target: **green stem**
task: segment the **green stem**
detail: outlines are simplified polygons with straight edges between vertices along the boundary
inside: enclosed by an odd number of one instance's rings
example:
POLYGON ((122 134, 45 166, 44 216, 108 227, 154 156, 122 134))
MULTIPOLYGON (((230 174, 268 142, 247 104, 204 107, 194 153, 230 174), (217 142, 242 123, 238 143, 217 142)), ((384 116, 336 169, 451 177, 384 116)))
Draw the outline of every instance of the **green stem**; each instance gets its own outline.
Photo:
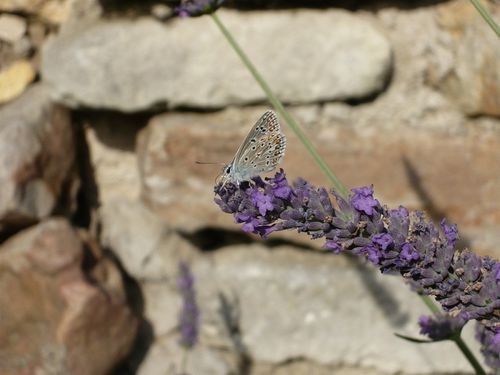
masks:
POLYGON ((181 366, 180 365, 181 373, 182 374, 186 374, 187 372, 187 367, 188 353, 188 349, 184 348, 182 355, 181 366))
POLYGON ((477 375, 486 375, 485 371, 474 355, 470 350, 467 345, 460 336, 459 333, 453 340, 467 359, 475 371, 477 375))
POLYGON ((500 39, 500 28, 499 26, 492 17, 486 8, 481 4, 479 0, 470 0, 476 9, 491 28, 497 35, 500 39))
MULTIPOLYGON (((211 13, 211 17, 227 40, 268 97, 269 101, 290 127, 295 134, 299 139, 323 172, 328 178, 334 186, 338 193, 344 198, 348 199, 348 191, 342 184, 317 151, 298 123, 285 108, 245 53, 215 13, 211 13)), ((462 352, 475 370, 478 375, 486 375, 481 366, 460 336, 457 336, 454 340, 462 352)), ((439 307, 435 305, 431 298, 420 294, 420 297, 433 314, 437 315, 441 314, 439 307)), ((478 0, 471 0, 473 3, 478 0)))
MULTIPOLYGON (((474 355, 460 336, 461 332, 460 332, 450 339, 455 342, 455 343, 466 358, 475 371, 477 375, 486 375, 486 373, 474 355)), ((429 296, 419 294, 419 295, 424 303, 435 316, 442 316, 442 311, 434 302, 429 296)))
POLYGON ((238 55, 244 64, 259 84, 273 106, 290 127, 295 134, 299 139, 322 171, 329 179, 337 191, 343 198, 347 199, 349 194, 348 191, 342 184, 317 151, 302 129, 299 124, 284 107, 257 69, 215 13, 210 15, 218 27, 229 43, 238 55))
POLYGON ((436 316, 438 316, 442 314, 441 310, 439 308, 433 301, 429 296, 425 295, 419 294, 419 296, 431 312, 436 316))

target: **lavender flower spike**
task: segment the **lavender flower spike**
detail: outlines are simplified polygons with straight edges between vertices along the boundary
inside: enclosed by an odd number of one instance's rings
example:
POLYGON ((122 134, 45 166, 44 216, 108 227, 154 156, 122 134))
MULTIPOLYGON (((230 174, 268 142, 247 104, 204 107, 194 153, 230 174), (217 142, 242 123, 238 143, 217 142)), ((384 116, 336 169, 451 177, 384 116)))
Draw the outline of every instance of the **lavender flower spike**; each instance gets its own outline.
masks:
POLYGON ((489 329, 482 325, 479 322, 476 326, 476 338, 481 344, 481 351, 485 359, 486 364, 491 367, 500 371, 500 327, 498 327, 494 330, 489 329))
POLYGON ((423 213, 410 214, 406 208, 389 209, 383 206, 373 196, 373 187, 364 187, 353 189, 350 198, 346 200, 333 192, 338 208, 334 208, 330 195, 325 188, 316 188, 301 178, 290 186, 282 169, 275 176, 264 181, 258 176, 238 184, 229 182, 215 187, 215 201, 225 213, 232 213, 237 223, 242 223, 244 231, 255 233, 265 237, 275 231, 294 229, 308 234, 313 238, 326 238, 325 247, 336 253, 347 252, 366 258, 384 273, 397 273, 404 277, 418 292, 435 297, 443 309, 464 320, 479 320, 491 331, 500 328, 500 262, 487 257, 481 257, 467 250, 457 250, 455 246, 459 235, 456 226, 441 222, 440 229, 425 219, 423 213))
POLYGON ((194 286, 194 278, 189 267, 186 263, 181 262, 179 265, 179 276, 177 280, 177 285, 182 297, 183 305, 179 317, 179 322, 181 337, 179 343, 186 348, 191 348, 197 343, 199 322, 199 309, 196 300, 196 296, 194 286))
POLYGON ((195 17, 200 16, 206 14, 212 13, 220 7, 225 0, 181 0, 180 5, 175 8, 175 13, 181 17, 195 17))
POLYGON ((464 325, 465 321, 459 317, 454 317, 447 315, 436 316, 432 316, 422 315, 419 319, 420 333, 427 336, 434 341, 440 341, 449 339, 453 337, 454 335, 459 334, 464 325))

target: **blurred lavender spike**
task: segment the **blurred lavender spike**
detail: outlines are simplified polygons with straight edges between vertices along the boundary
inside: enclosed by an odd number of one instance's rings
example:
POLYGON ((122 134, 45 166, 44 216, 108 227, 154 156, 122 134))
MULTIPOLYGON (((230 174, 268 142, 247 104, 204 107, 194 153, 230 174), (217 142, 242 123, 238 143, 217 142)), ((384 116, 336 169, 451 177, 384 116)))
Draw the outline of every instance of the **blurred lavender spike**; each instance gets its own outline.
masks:
POLYGON ((181 17, 197 17, 206 14, 212 13, 220 7, 225 0, 181 0, 180 5, 175 8, 175 13, 181 17))
POLYGON ((196 295, 194 287, 194 278, 187 263, 181 262, 179 264, 179 275, 177 281, 178 290, 181 294, 183 304, 179 316, 179 324, 181 336, 179 343, 186 348, 191 348, 198 342, 199 318, 200 314, 196 299, 196 295))

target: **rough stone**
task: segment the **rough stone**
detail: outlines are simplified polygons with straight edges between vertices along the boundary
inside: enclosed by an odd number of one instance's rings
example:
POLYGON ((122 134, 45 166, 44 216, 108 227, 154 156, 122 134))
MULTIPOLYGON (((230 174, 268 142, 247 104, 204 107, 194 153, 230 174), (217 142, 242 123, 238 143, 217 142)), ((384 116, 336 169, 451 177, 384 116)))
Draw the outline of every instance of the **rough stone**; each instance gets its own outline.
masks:
MULTIPOLYGON (((467 373, 471 371, 462 355, 452 343, 418 346, 397 338, 394 332, 418 337, 418 316, 428 312, 418 297, 397 277, 382 275, 372 268, 345 257, 300 250, 290 246, 267 248, 261 244, 231 246, 214 252, 209 259, 199 257, 191 262, 201 314, 200 340, 194 351, 189 352, 187 359, 188 373, 212 374, 241 373, 246 363, 252 374, 304 374, 307 368, 315 374, 331 374, 356 375, 369 373, 378 375, 467 373)), ((179 371, 180 349, 177 340, 176 322, 180 302, 171 282, 144 283, 145 313, 158 334, 139 369, 138 374, 156 374, 159 368, 179 371)), ((479 346, 474 340, 472 326, 467 325, 464 338, 476 354, 479 346)))
POLYGON ((68 16, 70 8, 70 4, 75 0, 3 0, 0 4, 0 11, 15 12, 19 12, 36 15, 46 22, 58 25, 64 21, 68 16))
MULTIPOLYGON (((113 251, 128 274, 140 282, 144 317, 152 329, 153 340, 136 373, 146 375, 164 374, 167 369, 180 371, 184 349, 179 346, 178 319, 181 303, 181 299, 176 284, 179 261, 204 263, 210 261, 198 256, 195 248, 192 243, 172 230, 157 216, 150 211, 139 202, 122 199, 114 199, 103 206, 100 211, 101 241, 105 247, 113 251)), ((208 340, 203 337, 207 336, 202 333, 201 343, 188 355, 187 372, 194 374, 212 374, 217 375, 234 373, 231 360, 226 358, 228 350, 221 352, 212 344, 216 335, 218 342, 229 339, 223 335, 219 337, 213 332, 220 333, 213 325, 214 317, 210 318, 209 309, 214 310, 214 302, 217 302, 217 287, 210 281, 203 287, 199 287, 199 301, 203 306, 203 330, 210 332, 208 340)))
POLYGON ((103 205, 115 198, 137 199, 140 194, 140 181, 135 150, 135 139, 137 131, 137 119, 121 116, 115 117, 106 115, 98 119, 87 119, 83 120, 88 145, 90 153, 90 162, 93 168, 95 181, 99 189, 99 200, 103 205))
MULTIPOLYGON (((498 43, 498 37, 482 18, 474 7, 467 0, 458 0, 439 6, 437 14, 437 21, 440 27, 447 32, 447 48, 452 54, 452 64, 443 69, 442 64, 438 59, 429 67, 429 80, 460 106, 465 113, 475 116, 482 115, 487 115, 500 117, 500 48, 491 48, 498 43)), ((494 18, 498 19, 500 15, 500 5, 493 2, 482 4, 489 8, 494 18)))
POLYGON ((28 85, 32 82, 35 77, 36 73, 29 61, 25 60, 19 60, 14 62, 4 69, 0 71, 0 105, 14 99, 21 95, 26 89, 28 85))
MULTIPOLYGON (((395 131, 396 127, 406 123, 408 116, 398 105, 404 103, 398 102, 384 111, 383 102, 367 108, 343 106, 338 110, 337 106, 314 110, 294 110, 319 150, 321 154, 348 188, 374 183, 377 198, 390 206, 404 205, 412 209, 423 209, 438 221, 444 216, 458 224, 464 243, 480 253, 499 256, 497 243, 500 239, 495 229, 500 223, 498 200, 500 193, 499 167, 500 129, 495 122, 483 119, 466 121, 458 112, 446 111, 460 120, 448 128, 440 122, 441 112, 436 113, 437 118, 415 108, 412 117, 421 127, 395 131), (347 123, 339 121, 343 116, 347 123), (394 114, 391 121, 387 117, 394 114)), ((194 231, 204 227, 220 225, 232 229, 238 228, 230 215, 223 214, 213 202, 212 186, 222 167, 215 165, 198 165, 195 161, 228 163, 252 125, 265 109, 261 108, 233 109, 211 114, 171 113, 154 117, 146 128, 139 133, 138 148, 139 165, 142 182, 142 197, 147 204, 173 227, 194 231)), ((283 129, 288 138, 287 151, 282 165, 291 180, 302 176, 317 185, 329 185, 295 136, 283 124, 283 129)), ((293 238, 310 242, 303 234, 293 238)))
MULTIPOLYGON (((149 18, 132 21, 97 22, 76 33, 65 32, 50 40, 44 49, 42 75, 51 84, 53 97, 75 107, 82 106, 115 109, 128 112, 147 109, 166 102, 170 107, 187 107, 210 108, 264 101, 266 97, 208 17, 187 20, 177 19, 165 26, 149 18)), ((385 37, 366 21, 341 10, 304 10, 300 12, 286 11, 273 11, 246 13, 222 11, 220 16, 260 69, 278 95, 286 102, 301 103, 307 102, 364 98, 382 90, 391 69, 391 48, 385 37)))
MULTIPOLYGON (((244 348, 255 363, 270 363, 279 364, 291 362, 295 359, 307 360, 325 366, 354 367, 370 373, 434 374, 467 371, 469 365, 455 346, 451 342, 432 346, 419 346, 405 342, 394 336, 394 332, 418 337, 418 315, 428 313, 423 303, 399 278, 381 274, 369 267, 344 257, 330 254, 317 254, 297 250, 286 246, 266 249, 259 245, 239 245, 217 251, 210 263, 195 264, 193 270, 200 294, 207 284, 214 283, 220 287, 218 293, 228 296, 237 295, 230 307, 237 310, 238 325, 244 348)), ((464 337, 477 353, 477 345, 474 341, 472 330, 468 329, 464 337)), ((212 314, 206 307, 205 314, 212 314)))
POLYGON ((64 219, 52 219, 19 233, 4 243, 0 249, 0 330, 2 337, 0 345, 0 372, 7 375, 32 373, 57 374, 107 374, 128 352, 135 336, 137 321, 127 306, 120 274, 116 266, 103 256, 96 244, 83 232, 75 232, 64 219))
POLYGON ((137 372, 137 375, 165 375, 166 369, 172 373, 214 375, 226 375, 235 374, 234 368, 231 368, 230 364, 225 361, 224 357, 213 348, 203 347, 197 347, 193 350, 187 353, 187 359, 185 368, 183 369, 182 360, 185 355, 184 349, 179 346, 175 338, 166 336, 158 339, 149 350, 146 357, 137 372))
POLYGON ((0 39, 10 43, 14 43, 18 41, 22 38, 25 33, 27 29, 26 22, 24 18, 18 16, 7 14, 0 14, 0 39))
POLYGON ((63 214, 72 212, 78 183, 75 171, 75 136, 72 128, 70 115, 68 110, 51 102, 43 85, 37 85, 29 90, 22 97, 0 109, 0 186, 0 231, 13 229, 46 217, 53 213, 63 214))
POLYGON ((102 206, 99 214, 102 227, 101 240, 102 244, 115 252, 127 272, 133 277, 140 280, 163 280, 176 274, 179 260, 188 260, 193 254, 195 248, 164 223, 157 215, 152 212, 140 202, 117 198, 102 206))

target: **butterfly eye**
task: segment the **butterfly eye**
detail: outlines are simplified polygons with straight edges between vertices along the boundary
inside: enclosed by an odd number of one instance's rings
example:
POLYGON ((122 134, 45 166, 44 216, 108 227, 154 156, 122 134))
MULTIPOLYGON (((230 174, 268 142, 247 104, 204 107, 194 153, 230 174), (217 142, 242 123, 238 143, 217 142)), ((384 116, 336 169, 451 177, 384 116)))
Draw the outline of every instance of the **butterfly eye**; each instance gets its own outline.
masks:
POLYGON ((231 170, 231 166, 229 166, 225 169, 225 173, 228 174, 229 174, 231 170))

